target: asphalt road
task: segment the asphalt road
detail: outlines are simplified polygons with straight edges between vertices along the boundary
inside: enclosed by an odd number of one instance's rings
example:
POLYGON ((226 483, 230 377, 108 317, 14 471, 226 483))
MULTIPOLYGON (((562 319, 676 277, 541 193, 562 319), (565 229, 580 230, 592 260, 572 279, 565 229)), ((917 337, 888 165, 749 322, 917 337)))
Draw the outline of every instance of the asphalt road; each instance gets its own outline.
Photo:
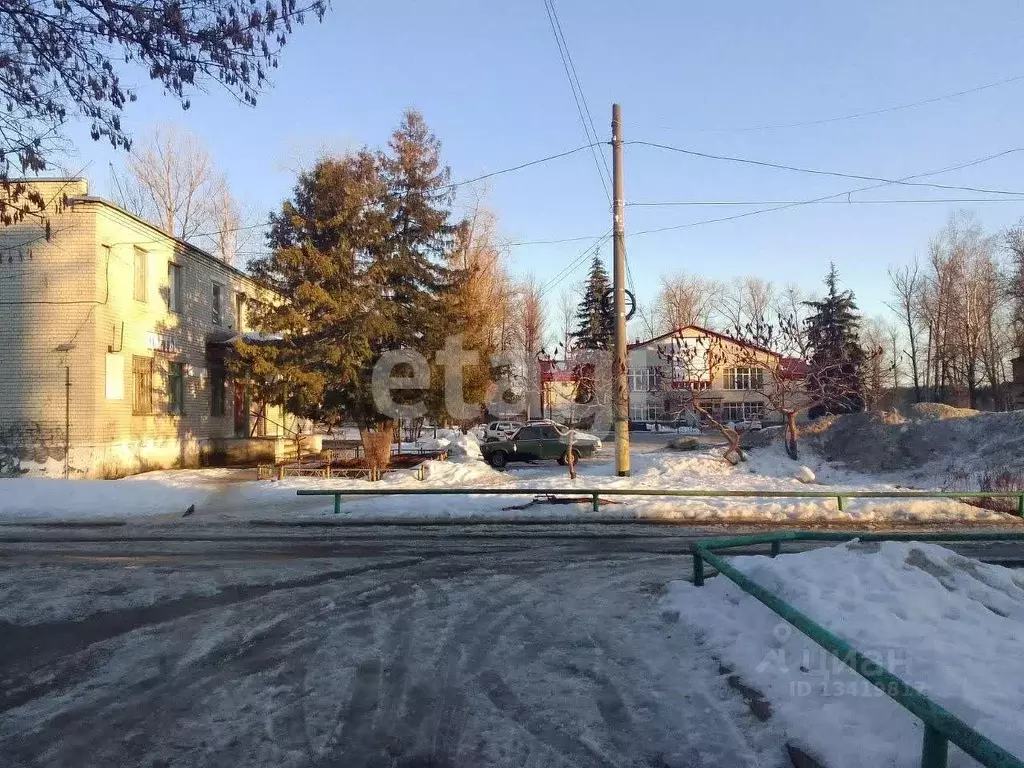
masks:
MULTIPOLYGON (((47 530, 0 546, 0 766, 441 766, 786 766, 785 733, 755 717, 700 644, 698 633, 658 607, 665 583, 688 575, 691 534, 644 528, 587 531, 568 527, 539 534, 534 528, 469 531, 262 531, 246 538, 124 540, 124 532, 77 531, 77 543, 47 530)), ((987 545, 983 553, 994 558, 1017 557, 1015 547, 987 545)))
POLYGON ((687 557, 613 540, 471 539, 432 536, 330 543, 306 536, 283 542, 165 542, 8 545, 3 549, 0 680, 0 766, 743 766, 783 764, 782 735, 756 720, 699 649, 692 632, 658 610, 658 597, 665 583, 687 572, 687 557))

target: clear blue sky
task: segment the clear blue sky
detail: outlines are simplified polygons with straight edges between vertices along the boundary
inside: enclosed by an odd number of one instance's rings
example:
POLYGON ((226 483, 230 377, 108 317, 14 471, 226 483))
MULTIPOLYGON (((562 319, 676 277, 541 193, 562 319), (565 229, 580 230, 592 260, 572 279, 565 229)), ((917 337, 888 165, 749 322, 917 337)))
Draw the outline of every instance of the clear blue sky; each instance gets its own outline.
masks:
MULTIPOLYGON (((1024 80, 918 108, 824 125, 772 130, 715 130, 814 120, 911 102, 1024 74, 1020 53, 1024 8, 1014 2, 931 1, 839 3, 776 2, 698 3, 658 0, 634 4, 560 0, 556 8, 597 127, 607 137, 612 101, 622 103, 625 137, 782 163, 891 178, 927 171, 1023 145, 1024 80)), ((455 179, 467 178, 582 145, 584 135, 541 0, 518 3, 398 0, 387 3, 335 3, 323 24, 300 27, 285 50, 272 88, 255 108, 243 107, 217 88, 197 96, 186 113, 148 84, 126 114, 126 123, 137 132, 158 121, 175 120, 203 136, 238 195, 266 211, 277 206, 292 188, 294 157, 312 157, 321 146, 337 149, 383 144, 406 106, 418 107, 441 139, 455 179)), ((974 205, 819 205, 628 239, 630 261, 642 299, 652 298, 661 274, 681 269, 718 278, 752 274, 817 289, 831 259, 868 314, 880 312, 888 291, 886 266, 925 252, 928 241, 957 207, 973 208, 990 230, 1008 226, 1024 215, 1023 202, 974 205)), ((582 154, 496 178, 490 185, 490 201, 510 239, 528 241, 600 234, 610 227, 608 205, 592 156, 582 154)), ((631 201, 692 200, 801 200, 862 186, 861 182, 722 163, 633 146, 626 149, 626 198, 631 201)), ((930 180, 950 184, 1024 190, 1024 153, 930 180)), ((543 283, 579 253, 587 243, 515 247, 511 266, 516 273, 533 272, 543 283)), ((738 208, 628 208, 627 232, 735 214, 738 208)), ((100 194, 108 193, 108 162, 122 159, 80 133, 78 160, 100 194)), ((888 187, 860 199, 970 196, 920 188, 888 187)), ((583 266, 550 293, 583 276, 583 266)))

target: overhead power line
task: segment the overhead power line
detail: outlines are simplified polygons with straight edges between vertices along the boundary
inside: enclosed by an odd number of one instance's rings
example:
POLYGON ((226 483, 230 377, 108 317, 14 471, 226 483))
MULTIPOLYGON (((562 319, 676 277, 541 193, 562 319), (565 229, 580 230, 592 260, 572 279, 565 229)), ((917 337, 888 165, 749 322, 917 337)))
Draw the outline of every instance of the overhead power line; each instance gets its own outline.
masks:
POLYGON ((566 278, 585 261, 587 257, 595 253, 607 240, 611 238, 612 233, 610 229, 607 232, 596 238, 595 242, 590 245, 574 258, 570 262, 551 278, 541 287, 540 296, 542 297, 556 285, 566 278))
MULTIPOLYGON (((946 198, 912 199, 856 200, 830 200, 820 201, 820 204, 849 205, 885 205, 908 204, 951 203, 1020 203, 1024 201, 1011 197, 1001 197, 997 198, 946 198)), ((742 201, 704 201, 691 200, 687 201, 650 201, 629 202, 626 206, 637 207, 733 206, 780 205, 804 204, 804 201, 780 200, 742 201)))
POLYGON ((599 135, 597 131, 564 35, 554 4, 554 0, 544 0, 545 10, 557 45, 564 70, 570 86, 578 114, 584 130, 587 142, 591 142, 591 150, 607 199, 611 204, 611 195, 610 190, 611 174, 603 154, 598 152, 596 148, 600 143, 599 135))
POLYGON ((702 220, 695 222, 632 232, 630 236, 650 234, 691 228, 707 224, 725 222, 788 209, 799 206, 815 204, 887 186, 896 183, 904 183, 913 179, 929 177, 978 165, 998 158, 1019 150, 1014 149, 1001 152, 932 171, 907 176, 895 181, 887 181, 802 201, 798 201, 741 213, 730 216, 702 220))
POLYGON ((728 128, 707 128, 689 129, 695 132, 718 133, 738 133, 808 127, 823 125, 875 116, 910 109, 964 96, 999 87, 1024 80, 1024 75, 1018 75, 970 88, 910 102, 859 112, 819 119, 792 122, 728 128))
POLYGON ((599 145, 594 143, 588 143, 570 150, 562 152, 523 163, 450 184, 445 187, 447 189, 455 188, 471 184, 497 176, 520 170, 537 165, 572 155, 599 145))
MULTIPOLYGON (((807 168, 766 161, 701 152, 659 143, 634 140, 627 144, 652 147, 700 158, 738 163, 808 174, 893 184, 972 192, 982 194, 1021 196, 1024 192, 1001 190, 955 185, 947 185, 919 182, 911 182, 904 179, 891 179, 875 176, 807 168)), ((1013 148, 999 153, 996 157, 1024 151, 1024 148, 1013 148)), ((905 178, 918 178, 916 176, 905 178)))

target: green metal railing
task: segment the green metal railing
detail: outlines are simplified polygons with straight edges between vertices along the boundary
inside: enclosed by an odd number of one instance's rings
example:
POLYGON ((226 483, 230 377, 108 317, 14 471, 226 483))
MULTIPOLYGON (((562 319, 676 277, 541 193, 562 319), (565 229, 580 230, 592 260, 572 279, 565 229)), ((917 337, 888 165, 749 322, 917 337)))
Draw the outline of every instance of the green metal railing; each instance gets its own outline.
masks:
POLYGON ((455 495, 538 495, 590 497, 594 512, 599 510, 600 496, 771 498, 813 498, 836 499, 839 511, 845 511, 848 499, 879 498, 893 499, 978 498, 1012 498, 1017 500, 1017 513, 1024 519, 1024 491, 801 491, 684 489, 680 490, 623 488, 593 489, 559 488, 394 488, 390 489, 321 489, 296 491, 299 496, 334 496, 334 514, 341 513, 341 496, 455 495))
POLYGON ((887 540, 938 541, 1024 540, 1024 534, 985 532, 954 534, 855 534, 832 532, 785 532, 776 534, 705 540, 693 544, 693 578, 695 586, 703 586, 705 580, 704 563, 709 564, 744 590, 921 720, 924 726, 921 760, 921 768, 947 768, 948 743, 952 742, 986 768, 1024 768, 1024 762, 973 729, 957 717, 817 623, 731 565, 712 550, 770 543, 772 557, 780 554, 783 541, 841 541, 855 539, 876 541, 887 540))

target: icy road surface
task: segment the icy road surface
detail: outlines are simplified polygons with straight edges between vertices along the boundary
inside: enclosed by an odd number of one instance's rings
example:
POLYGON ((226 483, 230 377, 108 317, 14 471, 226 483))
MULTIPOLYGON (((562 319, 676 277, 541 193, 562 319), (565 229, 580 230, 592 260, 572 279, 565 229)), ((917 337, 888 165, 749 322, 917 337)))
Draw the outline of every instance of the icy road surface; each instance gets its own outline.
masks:
POLYGON ((346 766, 679 766, 785 766, 784 736, 771 721, 758 723, 689 629, 657 607, 666 583, 687 573, 689 558, 641 542, 439 539, 423 544, 345 542, 325 549, 312 541, 143 545, 67 545, 5 550, 0 570, 0 766, 346 766))

